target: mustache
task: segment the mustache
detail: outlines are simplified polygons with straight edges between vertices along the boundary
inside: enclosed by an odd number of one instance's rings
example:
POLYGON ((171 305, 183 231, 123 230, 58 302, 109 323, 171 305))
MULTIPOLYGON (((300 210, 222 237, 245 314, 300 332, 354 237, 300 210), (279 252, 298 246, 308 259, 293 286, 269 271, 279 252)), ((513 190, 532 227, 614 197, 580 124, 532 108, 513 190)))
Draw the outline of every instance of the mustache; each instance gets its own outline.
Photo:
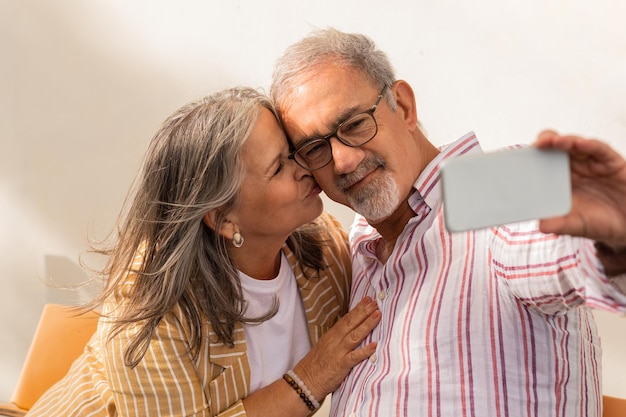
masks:
POLYGON ((343 174, 336 182, 337 187, 343 192, 346 192, 353 185, 362 179, 368 174, 377 168, 386 166, 385 165, 383 158, 377 155, 364 159, 355 170, 347 174, 343 174))

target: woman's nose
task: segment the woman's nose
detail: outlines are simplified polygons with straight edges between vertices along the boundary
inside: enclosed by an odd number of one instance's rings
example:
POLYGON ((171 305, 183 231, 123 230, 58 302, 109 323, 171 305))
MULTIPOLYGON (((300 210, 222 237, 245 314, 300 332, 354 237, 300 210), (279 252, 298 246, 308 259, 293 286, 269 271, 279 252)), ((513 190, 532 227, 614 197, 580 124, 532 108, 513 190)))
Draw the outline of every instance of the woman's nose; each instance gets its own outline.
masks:
POLYGON ((305 177, 308 176, 312 176, 312 172, 302 167, 293 159, 292 159, 288 161, 291 163, 294 168, 294 177, 296 180, 300 180, 305 177))

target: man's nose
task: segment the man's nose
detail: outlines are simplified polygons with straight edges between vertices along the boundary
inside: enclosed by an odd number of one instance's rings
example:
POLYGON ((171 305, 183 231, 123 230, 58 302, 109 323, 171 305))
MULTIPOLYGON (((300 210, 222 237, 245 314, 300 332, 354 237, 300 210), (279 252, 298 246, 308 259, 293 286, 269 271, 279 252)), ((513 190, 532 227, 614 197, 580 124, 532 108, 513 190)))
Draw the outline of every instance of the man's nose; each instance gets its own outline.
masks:
POLYGON ((355 170, 364 157, 364 151, 359 147, 351 147, 344 144, 335 137, 330 139, 332 156, 333 156, 334 171, 338 174, 342 174, 349 173, 355 170))

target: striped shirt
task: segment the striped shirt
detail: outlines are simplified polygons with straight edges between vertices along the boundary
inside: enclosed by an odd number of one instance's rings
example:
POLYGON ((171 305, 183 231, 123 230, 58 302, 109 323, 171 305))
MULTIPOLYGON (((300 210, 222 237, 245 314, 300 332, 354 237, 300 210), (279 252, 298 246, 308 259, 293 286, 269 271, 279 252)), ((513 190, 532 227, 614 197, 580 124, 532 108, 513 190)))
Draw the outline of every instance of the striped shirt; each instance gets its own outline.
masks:
MULTIPOLYGON (((204 336, 198 359, 194 361, 189 352, 188 324, 180 308, 176 308, 164 317, 155 331, 146 354, 134 369, 123 364, 124 351, 139 328, 131 325, 108 342, 111 326, 107 319, 101 319, 98 328, 82 355, 74 363, 65 378, 52 387, 31 409, 27 416, 82 416, 246 416, 242 401, 250 392, 250 369, 248 361, 245 334, 242 323, 237 323, 234 334, 235 342, 233 349, 215 341, 216 337, 209 322, 204 322, 203 330, 204 336)), ((315 343, 347 310, 351 271, 347 238, 339 222, 326 213, 319 217, 324 230, 328 231, 328 245, 325 249, 325 263, 330 265, 318 278, 308 280, 304 277, 302 267, 285 244, 282 249, 293 269, 305 310, 311 342, 315 343)), ((116 305, 105 305, 104 313, 114 312, 116 305)))
POLYGON ((380 324, 364 342, 378 341, 378 351, 369 360, 358 364, 332 397, 331 416, 429 416, 479 417, 554 416, 601 416, 601 353, 599 336, 589 307, 625 312, 626 297, 614 289, 605 276, 590 240, 541 234, 535 221, 461 233, 448 233, 444 225, 438 167, 444 159, 470 152, 482 152, 476 138, 471 132, 442 151, 425 169, 414 184, 416 191, 408 201, 416 214, 404 228, 388 261, 383 265, 376 259, 376 243, 382 237, 358 215, 350 233, 353 264, 352 307, 367 294, 377 299, 383 317, 380 324))

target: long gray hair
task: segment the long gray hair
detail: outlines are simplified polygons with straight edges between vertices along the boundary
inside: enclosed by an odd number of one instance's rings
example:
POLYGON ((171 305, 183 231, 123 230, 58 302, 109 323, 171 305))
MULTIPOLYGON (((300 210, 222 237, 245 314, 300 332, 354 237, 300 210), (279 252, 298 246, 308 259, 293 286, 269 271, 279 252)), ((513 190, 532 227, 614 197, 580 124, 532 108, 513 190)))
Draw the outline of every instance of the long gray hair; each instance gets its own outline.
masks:
MULTIPOLYGON (((315 76, 315 70, 316 66, 330 63, 348 66, 361 72, 367 79, 378 85, 381 90, 384 85, 391 86, 396 80, 395 72, 386 54, 376 47, 375 43, 367 36, 355 33, 345 33, 333 28, 328 28, 314 31, 304 38, 288 47, 280 58, 275 63, 270 90, 270 95, 279 111, 283 106, 283 102, 302 75, 315 76)), ((395 110, 395 102, 389 89, 385 97, 391 108, 395 110)))
MULTIPOLYGON (((232 346, 234 325, 238 321, 248 322, 265 320, 272 314, 259 318, 247 318, 243 316, 245 307, 237 269, 229 256, 224 238, 203 223, 203 215, 217 208, 217 231, 227 212, 238 205, 238 195, 244 176, 244 167, 240 156, 242 147, 256 124, 261 105, 276 114, 269 98, 253 89, 241 87, 219 92, 182 107, 168 118, 153 138, 146 153, 141 172, 131 193, 127 213, 118 223, 116 243, 110 248, 96 251, 109 256, 102 272, 108 283, 96 302, 101 303, 113 297, 119 297, 130 272, 134 274, 133 283, 125 294, 124 307, 115 318, 114 332, 136 322, 141 328, 125 352, 125 364, 135 366, 145 354, 154 331, 163 317, 178 304, 187 319, 192 353, 197 356, 203 336, 201 323, 208 319, 221 342, 232 346), (139 253, 143 257, 140 266, 130 267, 139 253)), ((293 232, 287 242, 300 262, 318 272, 324 268, 319 234, 312 224, 293 232)))

